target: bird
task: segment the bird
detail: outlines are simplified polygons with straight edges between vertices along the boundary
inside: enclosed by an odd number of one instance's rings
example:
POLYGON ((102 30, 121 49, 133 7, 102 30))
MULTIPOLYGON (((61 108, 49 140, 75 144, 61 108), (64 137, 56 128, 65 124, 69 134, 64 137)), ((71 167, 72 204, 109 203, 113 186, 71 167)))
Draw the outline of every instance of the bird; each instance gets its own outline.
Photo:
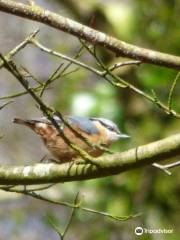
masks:
MULTIPOLYGON (((66 116, 65 118, 68 124, 83 137, 85 138, 93 144, 96 145, 98 144, 105 147, 109 147, 112 143, 120 139, 129 138, 129 136, 121 132, 115 123, 108 119, 102 118, 91 117, 71 116, 66 116)), ((49 120, 45 117, 29 120, 17 118, 14 118, 13 122, 17 124, 21 124, 26 126, 33 130, 36 134, 40 136, 46 147, 56 160, 60 163, 68 162, 74 160, 78 157, 78 153, 67 144, 57 130, 49 120)), ((53 118, 56 122, 67 138, 74 143, 79 147, 87 152, 90 156, 95 157, 101 156, 104 152, 104 148, 101 148, 90 146, 82 139, 77 136, 59 117, 55 115, 53 118)))

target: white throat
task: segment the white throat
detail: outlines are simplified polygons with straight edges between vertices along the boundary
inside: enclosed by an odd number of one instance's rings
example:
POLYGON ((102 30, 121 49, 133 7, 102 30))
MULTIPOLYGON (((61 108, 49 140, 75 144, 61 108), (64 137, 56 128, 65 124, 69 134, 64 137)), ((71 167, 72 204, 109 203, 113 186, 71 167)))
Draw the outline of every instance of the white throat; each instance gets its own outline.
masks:
POLYGON ((114 142, 118 140, 120 138, 119 134, 116 133, 109 130, 110 129, 105 128, 105 130, 107 138, 110 142, 114 142))

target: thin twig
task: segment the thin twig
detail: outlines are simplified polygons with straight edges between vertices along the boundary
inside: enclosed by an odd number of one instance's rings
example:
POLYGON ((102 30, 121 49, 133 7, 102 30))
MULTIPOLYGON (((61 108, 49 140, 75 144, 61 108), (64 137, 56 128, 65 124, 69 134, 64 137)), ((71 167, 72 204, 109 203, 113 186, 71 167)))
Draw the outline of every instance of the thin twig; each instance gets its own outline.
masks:
POLYGON ((63 239, 62 236, 61 230, 60 229, 48 215, 48 222, 54 230, 58 235, 60 239, 61 240, 63 239))
POLYGON ((43 94, 48 85, 51 83, 54 77, 55 75, 56 77, 57 72, 62 68, 63 64, 64 63, 61 63, 50 76, 45 83, 44 83, 39 95, 40 95, 41 98, 43 94))
MULTIPOLYGON (((20 97, 24 95, 28 94, 28 91, 23 91, 21 92, 20 92, 13 94, 1 97, 0 96, 0 100, 10 99, 20 97)), ((37 92, 41 91, 42 87, 43 86, 38 86, 31 89, 35 92, 37 92)), ((46 88, 47 91, 49 88, 46 88)))
POLYGON ((0 186, 0 189, 7 191, 13 191, 14 193, 15 188, 18 193, 26 191, 29 192, 39 191, 46 190, 56 185, 56 183, 52 183, 54 184, 46 184, 42 186, 30 188, 27 188, 27 185, 20 185, 18 186, 14 185, 0 186), (23 190, 20 189, 23 187, 23 190))
MULTIPOLYGON (((75 210, 78 208, 73 208, 71 212, 69 220, 67 224, 61 237, 62 237, 62 240, 64 239, 65 235, 66 235, 69 228, 72 222, 72 220, 75 214, 75 210)), ((79 204, 79 192, 78 192, 75 197, 73 205, 74 204, 76 206, 80 205, 79 204)))
MULTIPOLYGON (((64 63, 61 63, 58 67, 51 75, 45 83, 43 88, 40 94, 41 97, 45 89, 48 85, 61 77, 67 76, 66 75, 71 73, 75 71, 76 71, 76 69, 72 71, 67 72, 65 73, 66 70, 71 66, 72 62, 68 62, 61 71, 59 70, 63 67, 64 63)), ((82 45, 79 50, 77 52, 73 58, 76 59, 81 56, 82 52, 84 47, 82 45)))
MULTIPOLYGON (((37 30, 36 30, 32 33, 22 42, 13 49, 4 57, 6 60, 7 61, 11 60, 11 58, 15 55, 22 49, 25 47, 26 47, 26 45, 30 44, 30 40, 31 40, 38 34, 39 30, 38 28, 37 30)), ((1 59, 0 64, 0 70, 3 67, 4 63, 1 59)))
MULTIPOLYGON (((79 49, 75 55, 74 55, 73 59, 77 59, 82 55, 84 48, 85 47, 81 45, 79 49)), ((60 76, 56 76, 59 77, 63 74, 64 74, 67 69, 69 69, 69 68, 72 64, 72 62, 68 62, 59 75, 60 76)))
POLYGON ((35 82, 39 84, 39 86, 43 86, 43 83, 36 78, 32 73, 30 73, 28 69, 21 65, 19 68, 19 70, 24 77, 25 78, 30 79, 28 78, 32 78, 35 82))
POLYGON ((83 211, 100 215, 114 220, 120 221, 124 221, 128 220, 132 218, 138 217, 142 214, 140 213, 139 213, 127 216, 119 216, 111 214, 106 212, 100 211, 93 209, 81 206, 81 202, 78 202, 77 204, 61 201, 51 199, 36 193, 37 192, 31 191, 26 190, 28 189, 20 190, 16 188, 13 189, 13 188, 8 189, 6 186, 2 187, 1 185, 1 189, 6 191, 18 193, 22 194, 27 195, 34 198, 57 205, 61 205, 69 208, 73 208, 78 209, 83 211))
POLYGON ((0 105, 0 110, 1 110, 8 105, 14 102, 15 101, 9 101, 7 102, 2 105, 0 105))
POLYGON ((163 165, 157 163, 153 163, 152 165, 157 168, 164 171, 166 174, 171 175, 172 174, 169 170, 169 169, 174 168, 180 166, 180 161, 178 161, 176 162, 164 165, 163 165))
POLYGON ((38 42, 37 40, 33 39, 31 41, 32 45, 33 44, 38 48, 43 51, 47 53, 63 59, 71 63, 75 63, 74 64, 84 68, 99 75, 101 74, 101 71, 96 70, 96 69, 85 64, 77 60, 67 56, 63 54, 48 48, 38 42))
POLYGON ((46 190, 56 185, 56 183, 52 183, 54 184, 47 184, 47 185, 34 188, 29 188, 26 190, 31 191, 39 191, 46 190))
POLYGON ((177 81, 180 75, 180 71, 179 71, 176 76, 170 89, 168 99, 168 107, 170 111, 172 107, 172 99, 174 90, 177 84, 177 81))
POLYGON ((137 61, 133 60, 135 61, 127 61, 113 64, 113 65, 108 68, 110 70, 108 71, 113 71, 117 69, 118 68, 130 65, 139 65, 143 62, 136 60, 137 61))

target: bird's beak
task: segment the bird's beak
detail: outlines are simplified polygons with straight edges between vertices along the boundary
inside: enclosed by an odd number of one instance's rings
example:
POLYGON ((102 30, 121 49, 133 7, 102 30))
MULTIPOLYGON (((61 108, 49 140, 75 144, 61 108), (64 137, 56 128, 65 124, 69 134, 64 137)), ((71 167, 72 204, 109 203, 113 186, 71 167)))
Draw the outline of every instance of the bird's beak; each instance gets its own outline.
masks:
POLYGON ((119 134, 119 138, 121 139, 125 139, 130 138, 130 136, 125 134, 119 134))

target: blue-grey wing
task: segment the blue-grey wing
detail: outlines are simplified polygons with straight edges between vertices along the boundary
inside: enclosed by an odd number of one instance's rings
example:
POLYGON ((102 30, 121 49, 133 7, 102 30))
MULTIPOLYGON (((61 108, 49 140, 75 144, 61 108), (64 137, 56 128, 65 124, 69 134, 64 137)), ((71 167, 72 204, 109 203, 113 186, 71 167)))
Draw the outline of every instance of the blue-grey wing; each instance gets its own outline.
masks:
POLYGON ((73 116, 68 116, 68 120, 70 124, 75 125, 80 129, 88 134, 97 134, 99 132, 98 129, 90 119, 85 117, 73 116))
MULTIPOLYGON (((71 123, 72 127, 73 125, 77 127, 88 134, 97 134, 99 132, 97 128, 94 124, 89 118, 77 116, 68 116, 64 118, 67 119, 70 125, 71 123)), ((43 118, 32 119, 35 121, 50 124, 51 122, 45 117, 41 117, 43 118)), ((54 119, 61 127, 62 121, 58 116, 53 116, 54 119)))

